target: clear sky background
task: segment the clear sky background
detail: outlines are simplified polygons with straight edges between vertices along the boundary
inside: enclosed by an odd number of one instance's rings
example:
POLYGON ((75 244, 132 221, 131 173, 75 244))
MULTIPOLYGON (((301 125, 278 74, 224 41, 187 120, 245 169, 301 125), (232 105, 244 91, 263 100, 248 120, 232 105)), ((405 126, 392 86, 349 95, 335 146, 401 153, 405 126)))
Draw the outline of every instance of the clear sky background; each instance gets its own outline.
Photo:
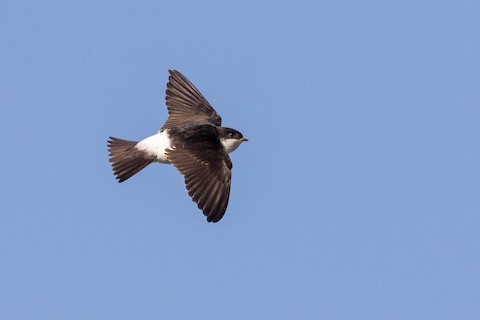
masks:
POLYGON ((480 3, 476 1, 15 1, 0 2, 0 178, 0 319, 480 319, 480 3), (124 184, 117 183, 111 171, 105 142, 109 135, 137 141, 156 132, 167 118, 164 96, 169 68, 184 72, 222 116, 224 125, 240 130, 250 140, 231 155, 234 166, 231 197, 227 213, 219 223, 210 225, 188 196, 181 176, 172 166, 152 165, 124 184))

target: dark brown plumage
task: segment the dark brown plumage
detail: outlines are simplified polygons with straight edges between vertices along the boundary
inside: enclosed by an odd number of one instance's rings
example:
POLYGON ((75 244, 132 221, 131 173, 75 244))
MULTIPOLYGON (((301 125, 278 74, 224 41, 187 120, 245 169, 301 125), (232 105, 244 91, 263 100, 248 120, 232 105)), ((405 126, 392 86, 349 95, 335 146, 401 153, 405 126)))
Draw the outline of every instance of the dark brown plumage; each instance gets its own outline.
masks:
POLYGON ((119 182, 122 182, 128 179, 151 163, 155 161, 155 157, 149 156, 146 153, 135 148, 137 142, 120 139, 114 137, 110 137, 108 143, 108 148, 110 159, 114 173, 119 182))
POLYGON ((166 101, 169 117, 158 133, 139 142, 124 140, 112 137, 108 142, 108 148, 113 171, 119 182, 123 182, 153 162, 170 163, 183 175, 188 193, 202 211, 209 222, 218 222, 226 212, 230 194, 232 163, 228 154, 236 149, 242 142, 247 141, 240 132, 234 129, 221 127, 222 119, 194 85, 178 71, 170 70, 170 74, 166 92, 166 101))
POLYGON ((177 127, 171 129, 172 143, 172 149, 167 151, 167 157, 170 161, 184 177, 187 190, 189 194, 203 212, 209 222, 217 222, 222 218, 227 208, 230 192, 232 163, 228 155, 224 150, 220 141, 217 127, 210 124, 203 125, 188 125, 177 127))
POLYGON ((210 123, 220 127, 222 119, 194 85, 185 77, 179 72, 175 70, 169 70, 170 75, 166 91, 166 101, 169 117, 160 130, 174 127, 188 123, 210 123))

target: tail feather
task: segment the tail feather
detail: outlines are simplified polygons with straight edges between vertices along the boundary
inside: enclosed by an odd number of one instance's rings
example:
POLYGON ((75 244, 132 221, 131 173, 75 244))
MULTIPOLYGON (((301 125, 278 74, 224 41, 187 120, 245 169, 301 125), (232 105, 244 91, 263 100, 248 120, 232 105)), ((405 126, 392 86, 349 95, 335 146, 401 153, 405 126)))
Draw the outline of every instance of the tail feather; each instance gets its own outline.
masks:
POLYGON ((113 137, 109 137, 108 144, 108 149, 111 163, 114 174, 120 183, 128 179, 143 169, 155 160, 153 157, 138 149, 136 147, 137 142, 120 139, 113 137))

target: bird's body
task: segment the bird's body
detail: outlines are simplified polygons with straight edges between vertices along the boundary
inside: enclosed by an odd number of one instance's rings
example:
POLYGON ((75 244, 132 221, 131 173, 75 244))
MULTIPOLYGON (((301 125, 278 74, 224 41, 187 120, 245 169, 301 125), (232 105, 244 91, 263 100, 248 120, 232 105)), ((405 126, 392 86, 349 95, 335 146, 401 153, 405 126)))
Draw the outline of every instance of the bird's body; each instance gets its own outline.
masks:
POLYGON ((110 137, 109 143, 110 159, 114 173, 119 182, 123 182, 153 162, 168 164, 173 164, 184 177, 186 186, 189 194, 206 216, 209 222, 217 222, 223 217, 228 203, 230 188, 232 163, 227 153, 235 151, 242 142, 247 141, 239 131, 221 126, 221 118, 196 88, 182 75, 178 72, 173 70, 170 74, 166 95, 169 118, 157 133, 138 142, 110 137))
POLYGON ((167 130, 163 130, 149 137, 148 137, 137 143, 136 148, 142 151, 155 157, 158 162, 166 164, 170 163, 166 155, 166 150, 171 148, 171 141, 169 136, 167 130))

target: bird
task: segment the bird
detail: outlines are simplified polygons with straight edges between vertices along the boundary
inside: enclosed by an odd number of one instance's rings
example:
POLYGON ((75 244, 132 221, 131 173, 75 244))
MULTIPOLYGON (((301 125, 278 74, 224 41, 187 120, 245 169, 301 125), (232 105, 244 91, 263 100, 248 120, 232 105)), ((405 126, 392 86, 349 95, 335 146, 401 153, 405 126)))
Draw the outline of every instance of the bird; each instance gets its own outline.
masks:
POLYGON ((230 195, 232 164, 229 154, 234 151, 244 142, 249 141, 237 130, 221 126, 223 120, 220 116, 200 92, 186 77, 176 70, 169 70, 169 74, 165 99, 169 116, 158 132, 138 142, 111 137, 107 141, 110 162, 117 181, 122 183, 152 163, 171 164, 183 175, 185 184, 189 195, 206 217, 208 222, 218 222, 225 215, 230 195))

